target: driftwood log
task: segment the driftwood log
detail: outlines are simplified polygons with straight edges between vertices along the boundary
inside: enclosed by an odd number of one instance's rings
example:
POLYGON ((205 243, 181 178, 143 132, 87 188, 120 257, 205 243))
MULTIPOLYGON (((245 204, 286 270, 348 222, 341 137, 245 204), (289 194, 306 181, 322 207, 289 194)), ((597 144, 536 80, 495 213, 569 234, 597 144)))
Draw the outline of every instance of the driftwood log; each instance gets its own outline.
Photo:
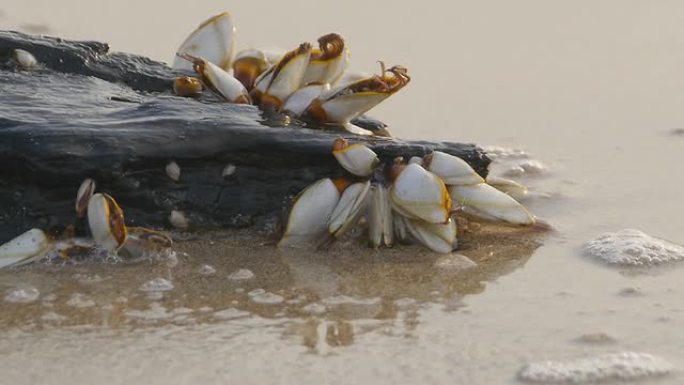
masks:
POLYGON ((211 227, 241 227, 269 223, 280 215, 285 200, 319 178, 344 174, 330 153, 333 140, 341 135, 353 142, 364 142, 386 162, 397 156, 421 156, 436 149, 462 157, 482 175, 486 175, 489 160, 483 150, 472 144, 420 141, 356 136, 339 131, 308 128, 298 122, 283 124, 283 120, 264 117, 256 107, 222 104, 207 98, 196 100, 171 95, 172 70, 164 64, 139 56, 109 52, 106 44, 95 42, 79 42, 0 31, 0 57, 4 61, 0 73, 0 241, 4 241, 31 227, 58 230, 73 221, 75 193, 82 180, 90 176, 97 181, 99 191, 108 192, 118 200, 125 212, 127 223, 161 228, 169 227, 168 217, 171 210, 183 210, 196 229, 211 227), (31 52, 42 65, 38 70, 19 71, 11 65, 11 52, 18 48, 31 52), (181 168, 180 180, 176 183, 166 175, 165 166, 173 159, 181 168), (222 171, 229 163, 237 166, 234 174, 223 178, 222 171))

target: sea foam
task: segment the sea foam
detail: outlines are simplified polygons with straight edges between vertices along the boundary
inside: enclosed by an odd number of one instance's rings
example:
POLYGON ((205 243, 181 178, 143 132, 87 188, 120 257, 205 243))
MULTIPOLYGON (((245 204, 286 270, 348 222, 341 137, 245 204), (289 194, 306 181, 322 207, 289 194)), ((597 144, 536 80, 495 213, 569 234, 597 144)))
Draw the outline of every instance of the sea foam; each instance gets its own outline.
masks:
POLYGON ((598 259, 610 264, 628 266, 648 266, 677 261, 684 259, 684 247, 661 239, 650 236, 638 230, 632 229, 626 229, 617 232, 605 233, 590 241, 584 245, 584 253, 589 256, 598 259))
POLYGON ((520 379, 530 382, 547 384, 551 383, 584 384, 611 381, 631 381, 665 375, 673 371, 673 366, 664 359, 650 354, 630 352, 622 352, 597 356, 564 361, 542 361, 528 364, 520 370, 518 375, 520 379))

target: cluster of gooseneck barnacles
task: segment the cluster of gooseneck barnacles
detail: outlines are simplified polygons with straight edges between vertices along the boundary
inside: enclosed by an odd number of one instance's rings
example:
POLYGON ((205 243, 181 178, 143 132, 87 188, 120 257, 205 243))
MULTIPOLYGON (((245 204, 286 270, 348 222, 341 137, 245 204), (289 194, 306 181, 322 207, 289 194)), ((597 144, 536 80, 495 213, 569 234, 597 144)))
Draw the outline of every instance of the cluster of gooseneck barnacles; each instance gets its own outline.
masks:
POLYGON ((497 179, 487 183, 465 160, 440 151, 435 151, 421 158, 415 157, 406 162, 403 158, 397 158, 392 163, 383 166, 374 151, 361 143, 351 144, 340 138, 334 142, 332 153, 339 163, 350 175, 336 179, 324 178, 305 188, 295 199, 289 214, 279 246, 285 246, 309 243, 322 243, 337 239, 364 217, 368 225, 368 236, 373 247, 392 246, 396 241, 419 243, 436 252, 450 253, 457 245, 457 229, 455 217, 460 213, 490 221, 499 221, 514 225, 533 225, 536 219, 508 193, 524 191, 524 187, 512 181, 497 179), (384 167, 383 172, 377 173, 377 167, 384 167))
POLYGON ((348 131, 360 134, 372 134, 372 132, 349 123, 404 87, 410 80, 406 68, 399 66, 386 68, 382 61, 379 75, 352 74, 346 72, 349 62, 349 50, 341 36, 335 33, 326 34, 318 39, 318 47, 314 48, 310 43, 303 43, 293 50, 287 51, 276 49, 246 49, 235 54, 235 26, 231 15, 227 12, 212 17, 203 23, 185 39, 177 51, 173 68, 180 72, 194 72, 194 76, 181 76, 175 79, 174 92, 182 97, 200 94, 205 87, 223 101, 230 103, 253 104, 266 111, 282 113, 295 118, 314 121, 321 124, 332 124, 344 126, 348 131))

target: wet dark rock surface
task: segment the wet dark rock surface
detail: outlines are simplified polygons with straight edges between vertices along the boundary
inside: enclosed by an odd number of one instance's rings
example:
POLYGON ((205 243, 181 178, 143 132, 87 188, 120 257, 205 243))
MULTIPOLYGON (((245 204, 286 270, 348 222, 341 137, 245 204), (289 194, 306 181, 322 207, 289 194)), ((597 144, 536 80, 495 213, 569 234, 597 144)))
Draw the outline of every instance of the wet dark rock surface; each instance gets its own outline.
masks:
POLYGON ((286 199, 319 178, 344 174, 330 153, 333 140, 343 135, 353 142, 366 142, 385 162, 399 156, 420 156, 437 149, 465 158, 481 174, 486 174, 489 159, 479 147, 469 144, 362 137, 339 131, 306 128, 297 121, 287 124, 280 118, 265 118, 256 107, 219 104, 207 97, 197 100, 173 96, 170 92, 173 73, 166 65, 143 57, 109 52, 106 44, 95 42, 79 42, 0 31, 0 57, 6 62, 0 74, 0 186, 0 241, 6 240, 32 227, 57 230, 73 222, 75 192, 83 179, 90 177, 98 182, 98 190, 115 196, 124 210, 128 224, 162 228, 170 226, 167 219, 172 209, 186 212, 192 227, 243 227, 265 222, 279 215, 286 199), (35 55, 42 67, 29 71, 18 70, 7 64, 11 49, 22 48, 35 55), (164 166, 173 160, 181 167, 180 181, 176 182, 167 176, 164 166), (235 164, 236 172, 225 177, 221 174, 227 164, 235 164))

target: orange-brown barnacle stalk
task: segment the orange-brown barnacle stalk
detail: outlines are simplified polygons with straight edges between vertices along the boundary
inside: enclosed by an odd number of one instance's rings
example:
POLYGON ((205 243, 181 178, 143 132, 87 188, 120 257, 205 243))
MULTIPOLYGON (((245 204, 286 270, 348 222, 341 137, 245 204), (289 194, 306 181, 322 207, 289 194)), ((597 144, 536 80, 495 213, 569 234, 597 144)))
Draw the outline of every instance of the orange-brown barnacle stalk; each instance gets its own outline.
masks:
POLYGON ((340 194, 344 192, 347 187, 349 187, 352 183, 350 179, 345 177, 340 177, 338 178, 332 179, 332 181, 335 186, 340 194))
POLYGON ((311 54, 311 45, 308 43, 303 43, 296 49, 288 52, 279 60, 277 64, 265 71, 256 79, 254 89, 249 93, 257 105, 264 110, 279 111, 285 100, 301 86, 303 77, 309 62, 311 54))
POLYGON ((323 36, 318 39, 319 47, 312 50, 311 57, 302 82, 304 85, 312 83, 317 83, 326 84, 324 83, 334 84, 339 80, 349 64, 349 51, 345 44, 344 40, 339 34, 331 33, 323 36))
POLYGON ((203 88, 200 80, 194 77, 182 76, 174 79, 173 89, 175 94, 179 96, 193 96, 201 94, 203 88))
POLYGON ((250 92, 254 87, 255 82, 259 75, 265 71, 269 66, 269 65, 266 55, 261 50, 251 49, 239 51, 235 58, 232 66, 234 75, 244 86, 250 92))
POLYGON ((334 88, 313 101, 303 115, 308 118, 327 123, 345 124, 369 110, 404 87, 410 80, 405 67, 397 66, 386 69, 383 63, 381 75, 376 75, 334 88))
POLYGON ((387 166, 386 170, 386 175, 388 180, 393 183, 397 179, 399 175, 406 167, 406 163, 403 157, 396 157, 391 164, 387 166))
POLYGON ((250 104, 251 100, 248 93, 243 85, 234 77, 216 65, 200 57, 196 57, 185 53, 180 53, 178 56, 193 63, 193 68, 206 88, 211 91, 224 101, 231 103, 250 104))

